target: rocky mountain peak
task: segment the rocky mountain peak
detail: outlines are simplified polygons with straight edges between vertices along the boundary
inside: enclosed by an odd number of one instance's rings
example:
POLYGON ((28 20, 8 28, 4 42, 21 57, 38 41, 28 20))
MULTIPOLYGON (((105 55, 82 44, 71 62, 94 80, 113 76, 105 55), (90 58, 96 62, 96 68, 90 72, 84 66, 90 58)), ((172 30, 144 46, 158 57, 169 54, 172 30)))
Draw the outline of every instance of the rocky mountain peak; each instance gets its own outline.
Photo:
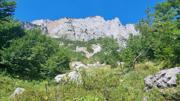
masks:
POLYGON ((117 40, 119 42, 117 43, 123 44, 124 40, 128 38, 130 34, 135 35, 139 34, 138 33, 138 32, 133 24, 122 25, 120 21, 117 17, 111 20, 105 20, 103 17, 99 16, 95 16, 93 17, 81 18, 77 19, 71 18, 64 18, 57 20, 51 21, 53 20, 46 20, 40 19, 42 20, 36 20, 32 22, 32 24, 44 27, 46 27, 46 28, 48 32, 48 36, 55 38, 63 38, 73 40, 84 41, 88 41, 92 39, 96 39, 102 37, 111 37, 117 40))

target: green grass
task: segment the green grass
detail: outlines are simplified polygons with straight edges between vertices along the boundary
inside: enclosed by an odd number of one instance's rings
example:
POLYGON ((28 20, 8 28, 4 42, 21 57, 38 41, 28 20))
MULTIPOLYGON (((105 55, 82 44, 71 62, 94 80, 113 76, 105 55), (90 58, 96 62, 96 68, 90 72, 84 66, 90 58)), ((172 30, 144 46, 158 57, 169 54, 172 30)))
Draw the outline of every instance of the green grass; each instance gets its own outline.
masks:
POLYGON ((164 100, 173 101, 179 101, 176 99, 178 99, 180 92, 180 86, 178 86, 174 88, 170 88, 161 90, 157 89, 154 89, 149 92, 145 92, 144 89, 144 77, 145 77, 158 71, 160 67, 159 65, 154 64, 150 62, 142 64, 137 64, 135 70, 127 72, 123 69, 117 68, 113 69, 108 67, 100 68, 93 69, 81 70, 83 84, 82 85, 78 85, 71 82, 67 82, 62 84, 56 84, 53 80, 49 81, 48 80, 40 81, 30 81, 15 79, 9 76, 1 74, 0 77, 0 101, 9 101, 7 100, 14 101, 62 101, 106 101, 142 101, 145 97, 150 101, 166 101, 164 100), (21 87, 26 89, 26 90, 23 94, 18 96, 14 99, 9 99, 9 97, 12 93, 16 87, 21 87))

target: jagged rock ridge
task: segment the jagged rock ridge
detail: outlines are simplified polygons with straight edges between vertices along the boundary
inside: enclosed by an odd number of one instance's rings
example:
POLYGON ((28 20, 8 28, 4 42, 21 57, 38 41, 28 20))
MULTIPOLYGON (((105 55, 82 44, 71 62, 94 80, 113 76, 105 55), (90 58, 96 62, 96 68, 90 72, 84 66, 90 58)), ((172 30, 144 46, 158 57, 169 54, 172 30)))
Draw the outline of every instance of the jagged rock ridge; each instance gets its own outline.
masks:
POLYGON ((48 34, 50 37, 57 38, 63 38, 73 40, 84 41, 88 41, 92 39, 96 39, 102 37, 111 37, 115 39, 120 43, 124 42, 124 40, 128 38, 130 34, 137 35, 138 33, 138 32, 133 24, 128 24, 124 26, 121 23, 118 18, 113 19, 111 20, 107 20, 107 21, 103 18, 99 16, 94 16, 96 17, 89 17, 82 19, 63 18, 58 20, 53 21, 49 20, 36 20, 32 22, 32 24, 40 26, 45 29, 47 29, 48 34))

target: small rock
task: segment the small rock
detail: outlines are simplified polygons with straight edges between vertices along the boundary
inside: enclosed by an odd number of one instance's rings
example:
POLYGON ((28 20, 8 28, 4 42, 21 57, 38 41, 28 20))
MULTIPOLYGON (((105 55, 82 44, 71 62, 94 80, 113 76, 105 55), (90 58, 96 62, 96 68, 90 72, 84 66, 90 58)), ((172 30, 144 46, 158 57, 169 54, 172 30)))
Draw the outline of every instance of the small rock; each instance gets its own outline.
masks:
POLYGON ((106 66, 106 64, 105 63, 101 64, 98 60, 96 63, 92 64, 88 64, 86 65, 90 68, 98 68, 106 66))
POLYGON ((18 95, 22 94, 25 90, 26 89, 22 88, 18 87, 19 88, 16 88, 14 92, 12 93, 14 94, 11 94, 10 98, 13 98, 18 95))
POLYGON ((143 101, 148 101, 148 100, 147 96, 144 96, 143 99, 143 101))
POLYGON ((95 54, 99 52, 101 52, 102 48, 101 48, 100 44, 92 44, 93 54, 95 54))
POLYGON ((81 83, 82 82, 81 78, 81 74, 77 71, 73 71, 69 73, 68 76, 69 80, 77 83, 81 83))
POLYGON ((55 78, 55 81, 58 83, 62 82, 64 78, 66 75, 67 74, 59 74, 61 75, 57 75, 55 78))
POLYGON ((77 61, 72 62, 70 64, 70 68, 74 70, 76 70, 82 68, 87 68, 87 66, 81 62, 77 61))
POLYGON ((123 67, 125 64, 125 62, 123 62, 117 61, 117 65, 123 67))

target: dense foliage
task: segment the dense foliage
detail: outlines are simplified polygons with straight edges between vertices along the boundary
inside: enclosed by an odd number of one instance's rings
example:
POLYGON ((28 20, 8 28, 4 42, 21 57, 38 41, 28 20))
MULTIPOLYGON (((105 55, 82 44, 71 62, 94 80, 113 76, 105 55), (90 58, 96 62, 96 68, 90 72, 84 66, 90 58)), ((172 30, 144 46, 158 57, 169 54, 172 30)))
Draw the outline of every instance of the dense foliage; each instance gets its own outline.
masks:
POLYGON ((0 0, 0 50, 3 47, 8 47, 9 43, 11 40, 21 36, 23 36, 24 32, 23 34, 23 31, 20 26, 20 23, 16 21, 14 21, 12 17, 15 10, 16 3, 15 2, 15 1, 4 0, 0 0))
POLYGON ((57 52, 48 58, 45 64, 43 64, 43 66, 44 70, 43 70, 42 74, 44 74, 48 76, 53 77, 59 74, 63 73, 67 70, 69 70, 69 64, 72 58, 71 53, 72 55, 72 51, 68 49, 66 49, 62 47, 60 47, 57 52))
POLYGON ((23 29, 21 27, 19 22, 12 20, 7 21, 9 22, 0 23, 0 49, 4 48, 9 47, 9 45, 11 42, 13 40, 23 36, 25 34, 23 29))
POLYGON ((102 48, 101 52, 97 53, 93 58, 97 61, 101 61, 99 62, 104 63, 112 66, 113 67, 117 67, 117 61, 119 60, 118 53, 119 55, 118 48, 119 50, 119 46, 117 42, 117 41, 111 38, 102 38, 95 40, 91 40, 93 41, 89 43, 95 43, 93 44, 98 43, 100 44, 102 48))
POLYGON ((179 23, 180 9, 180 1, 178 0, 168 0, 165 2, 163 2, 155 6, 155 12, 151 13, 149 9, 147 11, 148 15, 146 19, 140 21, 137 27, 140 31, 140 35, 138 36, 132 36, 127 42, 127 47, 121 54, 122 59, 130 64, 130 66, 134 65, 136 62, 140 62, 146 60, 144 59, 152 60, 165 61, 166 63, 165 67, 169 67, 173 66, 178 65, 180 64, 180 27, 179 23))
POLYGON ((60 62, 59 64, 63 67, 64 66, 68 68, 69 61, 65 54, 60 51, 62 50, 58 47, 58 43, 55 41, 45 36, 40 34, 41 32, 38 30, 31 30, 26 32, 26 35, 19 39, 12 41, 12 43, 9 47, 2 50, 2 61, 1 63, 7 66, 7 71, 12 73, 13 74, 23 75, 24 76, 31 77, 31 78, 36 76, 37 77, 45 76, 46 74, 50 74, 52 70, 54 72, 61 72, 59 71, 58 71, 58 67, 52 67, 42 66, 45 64, 49 64, 45 62, 49 61, 52 58, 54 62, 52 63, 60 62), (54 55, 55 55, 55 57, 51 57, 54 55), (60 64, 65 64, 63 65, 60 64), (58 51, 58 55, 57 53, 58 51))

